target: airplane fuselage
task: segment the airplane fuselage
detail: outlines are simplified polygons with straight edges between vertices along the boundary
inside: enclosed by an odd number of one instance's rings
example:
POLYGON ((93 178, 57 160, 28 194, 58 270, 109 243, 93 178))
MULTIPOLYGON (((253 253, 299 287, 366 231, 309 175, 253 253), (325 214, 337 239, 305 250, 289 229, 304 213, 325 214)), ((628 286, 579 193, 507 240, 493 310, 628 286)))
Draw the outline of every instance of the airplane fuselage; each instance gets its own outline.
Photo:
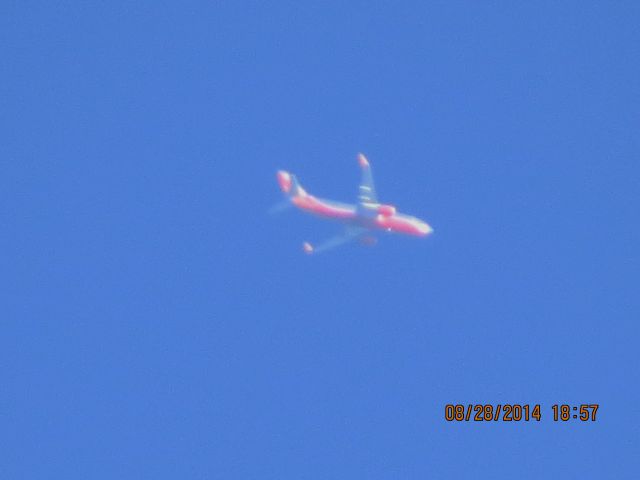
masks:
POLYGON ((278 183, 288 202, 304 212, 345 224, 346 228, 342 235, 335 236, 319 245, 315 246, 308 242, 303 242, 303 249, 306 254, 318 253, 357 239, 363 244, 370 245, 375 244, 376 236, 371 234, 380 231, 422 237, 432 234, 433 230, 429 224, 415 217, 399 213, 394 206, 378 202, 370 165, 364 154, 358 154, 358 163, 361 169, 362 175, 358 190, 357 203, 352 205, 316 197, 306 192, 299 184, 296 176, 282 170, 277 172, 278 183))
MULTIPOLYGON (((416 236, 426 236, 432 232, 432 228, 425 222, 415 217, 396 212, 394 207, 388 205, 376 204, 354 205, 318 198, 303 191, 291 198, 291 202, 302 211, 333 220, 339 221, 343 223, 373 230, 377 230, 416 236)), ((284 189, 288 181, 286 172, 279 172, 278 176, 279 182, 284 189)))

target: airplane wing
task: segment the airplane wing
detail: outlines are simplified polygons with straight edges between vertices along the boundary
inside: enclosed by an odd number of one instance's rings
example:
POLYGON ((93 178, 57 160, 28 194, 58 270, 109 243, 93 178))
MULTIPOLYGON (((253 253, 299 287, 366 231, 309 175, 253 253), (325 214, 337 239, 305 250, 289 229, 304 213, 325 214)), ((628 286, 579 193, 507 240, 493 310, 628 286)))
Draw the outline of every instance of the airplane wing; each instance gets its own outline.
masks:
POLYGON ((317 245, 313 245, 308 242, 304 242, 303 247, 304 252, 308 254, 317 254, 337 247, 352 241, 369 231, 368 229, 357 227, 347 227, 345 231, 342 234, 332 237, 317 245))
POLYGON ((362 173, 361 181, 359 186, 358 201, 359 204, 368 203, 378 203, 370 165, 368 161, 364 155, 361 152, 358 156, 358 160, 362 173))

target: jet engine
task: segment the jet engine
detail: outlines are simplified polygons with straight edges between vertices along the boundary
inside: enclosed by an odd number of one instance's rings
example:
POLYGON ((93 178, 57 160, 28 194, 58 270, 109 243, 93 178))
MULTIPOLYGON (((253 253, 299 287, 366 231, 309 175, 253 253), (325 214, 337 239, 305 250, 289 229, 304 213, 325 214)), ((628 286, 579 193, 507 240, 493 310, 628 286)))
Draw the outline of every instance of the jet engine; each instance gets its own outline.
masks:
POLYGON ((379 205, 377 210, 379 214, 380 214, 386 217, 392 216, 396 213, 396 209, 394 206, 388 205, 379 205))

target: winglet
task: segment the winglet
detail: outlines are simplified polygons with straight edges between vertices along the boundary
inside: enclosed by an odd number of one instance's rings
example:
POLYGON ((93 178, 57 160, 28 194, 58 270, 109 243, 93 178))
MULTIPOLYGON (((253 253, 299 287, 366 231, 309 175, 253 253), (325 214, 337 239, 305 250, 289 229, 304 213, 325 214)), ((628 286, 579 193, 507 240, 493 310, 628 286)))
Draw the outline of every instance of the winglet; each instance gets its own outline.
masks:
POLYGON ((303 245, 303 251, 307 254, 309 255, 313 253, 314 250, 312 245, 308 242, 304 242, 303 245))
POLYGON ((359 153, 357 159, 358 157, 358 162, 361 168, 367 168, 369 165, 369 163, 367 159, 364 154, 360 153, 359 153))

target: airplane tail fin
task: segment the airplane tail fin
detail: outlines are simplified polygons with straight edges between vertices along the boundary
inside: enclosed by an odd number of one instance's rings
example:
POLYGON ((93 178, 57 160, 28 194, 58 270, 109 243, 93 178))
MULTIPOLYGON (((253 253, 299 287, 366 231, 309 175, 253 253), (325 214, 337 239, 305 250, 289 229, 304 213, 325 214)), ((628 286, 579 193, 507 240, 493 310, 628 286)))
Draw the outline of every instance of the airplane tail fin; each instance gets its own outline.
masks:
POLYGON ((285 171, 277 171, 277 179, 280 187, 283 193, 289 198, 293 198, 306 195, 305 191, 300 185, 295 175, 285 171))

